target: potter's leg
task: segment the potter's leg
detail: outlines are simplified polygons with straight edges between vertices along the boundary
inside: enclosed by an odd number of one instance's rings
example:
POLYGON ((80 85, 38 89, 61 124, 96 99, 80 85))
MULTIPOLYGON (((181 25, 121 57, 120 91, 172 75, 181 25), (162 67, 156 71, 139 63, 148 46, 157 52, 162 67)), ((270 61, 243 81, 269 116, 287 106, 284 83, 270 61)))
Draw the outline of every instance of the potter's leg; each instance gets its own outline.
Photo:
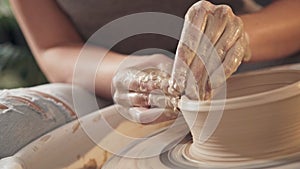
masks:
POLYGON ((31 88, 31 89, 52 95, 58 98, 69 105, 70 107, 76 111, 76 109, 74 105, 75 103, 77 106, 85 106, 81 109, 87 114, 96 110, 102 108, 106 107, 112 104, 112 101, 110 101, 97 97, 94 96, 94 94, 84 89, 74 85, 73 86, 68 84, 52 83, 53 84, 42 85, 31 88), (96 103, 96 107, 90 103, 90 106, 89 103, 95 101, 96 103), (80 101, 81 103, 78 102, 80 101))
MULTIPOLYGON (((0 91, 0 144, 1 142, 0 150, 0 158, 11 155, 27 144, 43 134, 44 134, 66 123, 76 119, 76 111, 74 107, 72 95, 72 86, 64 84, 49 84, 31 88, 7 90, 0 91)), ((76 90, 76 97, 79 97, 87 103, 92 99, 96 99, 90 93, 76 86, 73 91, 76 90)), ((97 107, 93 106, 86 106, 89 104, 84 104, 81 109, 81 112, 89 113, 96 110, 97 107)))

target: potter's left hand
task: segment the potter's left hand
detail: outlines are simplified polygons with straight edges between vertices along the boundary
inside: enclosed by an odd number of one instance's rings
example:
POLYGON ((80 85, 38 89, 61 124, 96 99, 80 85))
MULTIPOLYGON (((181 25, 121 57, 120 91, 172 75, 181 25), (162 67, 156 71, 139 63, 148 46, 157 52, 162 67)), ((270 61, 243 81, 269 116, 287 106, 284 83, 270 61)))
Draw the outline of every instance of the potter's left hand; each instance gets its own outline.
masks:
POLYGON ((113 82, 113 86, 115 90, 114 95, 114 99, 115 103, 121 105, 123 110, 127 110, 129 112, 130 118, 138 122, 143 123, 150 123, 155 122, 162 121, 174 118, 177 116, 177 112, 174 111, 174 106, 172 102, 176 97, 168 94, 168 90, 170 74, 169 74, 172 64, 172 60, 164 55, 159 54, 155 54, 155 55, 139 57, 140 58, 134 58, 134 61, 129 57, 127 62, 131 64, 130 67, 125 66, 118 71, 114 77, 113 82), (135 61, 136 59, 140 59, 141 62, 135 61), (137 62, 136 63, 132 65, 132 62, 137 62))

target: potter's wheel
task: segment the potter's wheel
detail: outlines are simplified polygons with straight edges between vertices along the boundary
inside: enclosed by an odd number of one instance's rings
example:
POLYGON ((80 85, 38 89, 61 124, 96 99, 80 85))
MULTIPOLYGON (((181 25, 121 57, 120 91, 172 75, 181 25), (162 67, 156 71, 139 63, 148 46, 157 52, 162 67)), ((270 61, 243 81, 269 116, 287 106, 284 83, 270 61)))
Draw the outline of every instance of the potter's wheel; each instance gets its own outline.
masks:
MULTIPOLYGON (((290 164, 300 161, 300 125, 299 121, 300 117, 300 71, 296 70, 274 70, 253 72, 232 77, 228 81, 226 106, 216 129, 208 140, 202 144, 196 140, 201 133, 199 129, 205 128, 205 122, 211 114, 209 105, 189 100, 183 100, 179 105, 183 115, 176 120, 183 121, 172 126, 174 133, 170 133, 169 137, 174 139, 166 143, 163 138, 153 146, 148 139, 134 143, 124 149, 122 156, 114 156, 105 164, 104 168, 128 168, 132 169, 137 168, 166 168, 186 168, 213 169, 217 168, 221 169, 234 168, 242 169, 253 168, 268 168, 272 169, 285 168, 299 168, 299 163, 290 167, 290 164), (145 157, 143 153, 156 149, 157 145, 164 145, 160 152, 152 156, 145 157), (179 131, 184 129, 182 128, 190 129, 193 136, 189 135, 178 136, 179 131), (135 156, 131 156, 133 150, 139 150, 138 152, 134 152, 135 156), (194 152, 197 156, 195 160, 195 155, 190 155, 194 152)), ((159 131, 148 138, 150 139, 162 133, 164 131, 159 131)), ((215 109, 218 109, 218 100, 215 104, 215 109)))
MULTIPOLYGON (((242 169, 248 169, 267 168, 272 169, 283 168, 287 165, 291 163, 296 162, 300 160, 300 152, 295 154, 291 154, 287 156, 275 158, 267 160, 254 160, 234 162, 218 162, 196 161, 198 160, 193 161, 192 157, 189 157, 188 150, 192 142, 192 138, 189 133, 184 139, 179 139, 177 138, 173 140, 174 142, 167 144, 161 154, 146 158, 132 158, 116 156, 113 157, 101 168, 106 169, 114 168, 127 169, 157 169, 155 168, 164 169, 187 169, 185 168, 194 169, 242 169), (180 143, 177 142, 180 141, 180 143)), ((136 142, 129 146, 123 151, 122 156, 126 156, 133 149, 144 143, 142 142, 136 142)), ((186 127, 184 124, 181 124, 173 127, 179 130, 186 127)), ((151 137, 158 135, 164 131, 160 131, 150 136, 151 137)), ((145 150, 151 149, 155 147, 147 147, 143 145, 145 150)), ((141 156, 143 156, 143 150, 140 150, 141 156)), ((184 120, 181 116, 180 120, 184 120)))

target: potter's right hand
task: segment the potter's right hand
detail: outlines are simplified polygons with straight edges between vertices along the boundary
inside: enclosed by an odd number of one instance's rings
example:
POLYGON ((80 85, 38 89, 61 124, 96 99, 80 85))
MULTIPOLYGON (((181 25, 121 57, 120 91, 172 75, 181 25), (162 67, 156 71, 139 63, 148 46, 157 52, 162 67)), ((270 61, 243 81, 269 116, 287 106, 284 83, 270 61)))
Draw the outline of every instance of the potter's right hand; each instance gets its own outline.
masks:
MULTIPOLYGON (((172 78, 177 79, 183 79, 179 77, 173 77, 180 75, 180 67, 179 62, 176 62, 176 59, 184 62, 188 69, 190 69, 194 76, 200 99, 205 100, 210 99, 210 90, 219 86, 234 72, 235 72, 243 60, 249 60, 251 55, 249 45, 248 38, 241 19, 233 13, 230 7, 225 5, 214 5, 207 1, 202 0, 196 3, 189 9, 185 16, 185 21, 176 55, 175 63, 173 73, 172 71, 172 78), (214 84, 211 83, 213 79, 214 84)), ((186 86, 180 86, 181 90, 185 89, 186 86)), ((191 94, 195 93, 193 90, 191 94)))

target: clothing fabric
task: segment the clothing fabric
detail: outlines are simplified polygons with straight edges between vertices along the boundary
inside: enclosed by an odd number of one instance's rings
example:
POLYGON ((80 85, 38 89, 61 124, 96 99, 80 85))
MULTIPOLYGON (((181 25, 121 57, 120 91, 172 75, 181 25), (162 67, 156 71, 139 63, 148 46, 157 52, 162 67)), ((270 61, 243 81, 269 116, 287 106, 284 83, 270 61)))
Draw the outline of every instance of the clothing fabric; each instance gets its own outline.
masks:
MULTIPOLYGON (((75 27, 84 40, 88 40, 94 33, 105 25, 119 18, 132 14, 146 12, 159 12, 174 15, 183 19, 185 14, 189 8, 191 6, 199 0, 131 0, 127 1, 107 0, 57 0, 58 4, 66 15, 70 18, 75 27)), ((174 53, 176 49, 178 41, 180 37, 180 31, 179 31, 177 39, 162 35, 149 33, 136 35, 125 39, 121 41, 112 48, 113 51, 124 54, 130 54, 137 51, 151 48, 162 49, 174 53)), ((234 11, 239 12, 243 5, 240 0, 232 2, 234 11)), ((174 26, 170 24, 170 31, 177 30, 181 30, 183 23, 181 23, 174 26)), ((105 41, 100 43, 94 42, 98 45, 108 48, 110 46, 105 41)), ((149 21, 145 20, 139 23, 135 23, 136 28, 137 27, 144 24, 149 21)), ((213 2, 217 4, 224 2, 219 0, 213 2)), ((156 52, 152 50, 151 53, 144 53, 147 54, 152 54, 156 52)), ((158 22, 157 27, 161 26, 158 22)), ((120 25, 126 29, 126 26, 120 25)), ((161 50, 157 50, 159 53, 161 50)))
MULTIPOLYGON (((174 15, 183 18, 186 12, 189 8, 191 6, 199 0, 131 0, 127 1, 107 0, 56 0, 58 4, 65 14, 68 16, 83 39, 87 41, 94 33, 106 24, 126 15, 143 12, 161 12, 174 15)), ((124 54, 131 54, 137 51, 145 49, 154 48, 154 50, 149 50, 149 53, 142 53, 145 54, 162 53, 173 58, 178 42, 179 34, 177 40, 163 35, 153 34, 139 34, 141 35, 136 35, 123 40, 114 46, 111 50, 124 54), (163 52, 163 50, 167 51, 169 52, 163 52)), ((254 12, 261 9, 262 7, 270 4, 272 0, 261 1, 259 0, 254 1, 248 0, 209 0, 215 4, 227 4, 231 6, 235 14, 237 14, 254 12)), ((240 72, 273 66, 280 65, 287 63, 295 63, 300 62, 300 58, 297 54, 297 56, 276 60, 267 63, 262 63, 242 64, 238 71, 240 72)), ((177 24, 178 28, 170 27, 170 30, 177 29, 181 30, 182 26, 177 24)), ((105 42, 100 44, 103 47, 107 47, 105 42)), ((144 23, 137 23, 137 26, 144 23)))
MULTIPOLYGON (((183 18, 188 9, 195 3, 200 0, 131 0, 127 1, 107 0, 87 0, 83 1, 79 0, 56 0, 58 4, 66 15, 69 17, 80 34, 82 35, 83 39, 87 40, 94 33, 103 26, 114 20, 127 15, 136 13, 145 12, 160 12, 174 15, 183 18)), ((249 9, 252 7, 245 7, 252 0, 246 0, 247 4, 242 0, 209 0, 215 4, 226 4, 230 5, 235 13, 243 13, 254 12, 255 9, 249 9)), ((149 40, 155 40, 157 43, 157 39, 151 39, 149 40)), ((265 6, 269 3, 264 3, 265 6)), ((177 25, 180 27, 182 25, 177 25)))
POLYGON ((31 88, 24 88, 8 90, 0 90, 0 144, 1 142, 0 151, 0 159, 4 157, 10 156, 35 139, 50 131, 75 119, 103 107, 109 105, 109 102, 102 101, 98 103, 99 108, 90 104, 95 98, 92 94, 81 88, 75 86, 64 84, 48 84, 31 88), (80 116, 78 113, 73 102, 74 97, 80 98, 85 103, 80 103, 80 116))

